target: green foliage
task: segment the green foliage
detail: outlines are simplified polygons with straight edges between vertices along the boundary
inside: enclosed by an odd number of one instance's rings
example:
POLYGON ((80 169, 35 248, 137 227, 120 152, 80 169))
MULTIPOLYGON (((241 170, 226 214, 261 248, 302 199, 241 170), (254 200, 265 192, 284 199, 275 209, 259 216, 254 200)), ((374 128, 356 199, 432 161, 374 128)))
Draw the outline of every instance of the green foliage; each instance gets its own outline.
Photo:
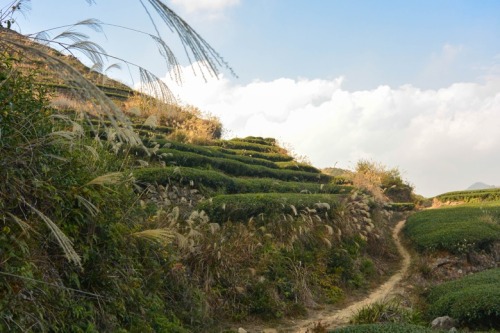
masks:
POLYGON ((232 221, 242 221, 246 222, 251 217, 257 217, 262 214, 267 218, 279 216, 281 214, 297 215, 297 210, 303 210, 307 208, 313 208, 320 203, 326 203, 330 207, 326 209, 327 213, 338 205, 339 199, 338 195, 318 194, 287 194, 277 193, 255 194, 245 194, 220 195, 198 204, 197 209, 203 210, 210 216, 211 220, 219 222, 232 221))
POLYGON ((401 300, 394 298, 394 299, 377 302, 362 308, 351 318, 351 323, 356 324, 392 323, 407 324, 419 324, 422 322, 420 313, 417 311, 403 305, 401 300))
POLYGON ((272 153, 282 153, 285 151, 281 148, 273 143, 266 142, 265 144, 255 143, 255 140, 250 140, 250 141, 239 139, 233 139, 231 140, 222 140, 214 141, 213 144, 220 147, 238 150, 245 150, 253 152, 272 153))
POLYGON ((428 210, 419 212, 409 217, 405 226, 404 232, 416 246, 417 250, 422 251, 428 251, 445 250, 454 253, 466 253, 472 250, 488 249, 493 242, 500 240, 500 227, 499 223, 500 213, 500 202, 493 202, 488 204, 472 204, 428 210))
POLYGON ((211 146, 212 149, 219 151, 225 154, 233 155, 248 156, 255 158, 262 159, 274 162, 282 162, 293 161, 293 157, 287 154, 281 153, 266 153, 250 151, 247 150, 229 149, 216 146, 211 146))
POLYGON ((298 170, 303 171, 316 173, 320 173, 320 170, 310 165, 305 163, 301 163, 293 161, 289 161, 291 162, 278 162, 276 163, 278 167, 283 169, 298 170))
MULTIPOLYGON (((0 70, 1 121, 0 150, 0 226, 0 327, 2 331, 43 331, 66 332, 129 331, 152 332, 159 331, 186 332, 173 314, 176 307, 182 308, 181 303, 173 301, 176 286, 163 281, 170 273, 171 260, 164 254, 165 249, 154 244, 132 240, 129 235, 142 229, 146 215, 136 204, 137 198, 122 168, 128 161, 112 154, 95 142, 81 135, 82 126, 46 109, 46 93, 33 83, 33 77, 21 75, 10 66, 10 58, 2 58, 0 70)), ((193 303, 187 307, 192 308, 197 305, 193 303)))
POLYGON ((500 188, 493 189, 476 190, 466 191, 458 191, 445 193, 435 197, 442 202, 453 201, 461 201, 469 203, 470 202, 496 201, 500 200, 500 188))
POLYGON ((241 138, 236 138, 231 140, 234 141, 239 141, 243 142, 254 143, 262 145, 276 146, 276 139, 272 138, 267 138, 251 136, 247 136, 249 137, 241 138))
MULTIPOLYGON (((234 160, 247 164, 256 165, 260 165, 265 166, 269 168, 273 168, 277 169, 279 167, 274 162, 263 159, 248 156, 227 154, 221 152, 210 147, 206 147, 189 144, 168 140, 155 139, 148 144, 152 145, 159 144, 160 146, 174 150, 185 152, 189 152, 209 157, 214 158, 214 157, 227 159, 234 160)), ((161 150, 157 153, 161 154, 163 151, 161 150)))
POLYGON ((329 332, 342 333, 436 333, 440 332, 426 327, 410 324, 388 323, 383 324, 373 324, 357 325, 340 328, 334 330, 329 332))
POLYGON ((455 319, 459 320, 460 324, 472 328, 491 328, 500 329, 500 269, 496 268, 466 276, 457 280, 446 282, 432 288, 426 299, 430 305, 428 312, 429 318, 447 315, 455 319))
POLYGON ((205 156, 194 153, 162 148, 157 153, 166 163, 180 166, 213 169, 221 171, 229 175, 241 177, 248 177, 271 178, 288 181, 300 181, 324 183, 329 182, 331 177, 327 175, 308 172, 269 168, 261 165, 252 165, 231 159, 205 156))
POLYGON ((411 202, 393 202, 386 205, 387 209, 391 210, 392 211, 402 212, 411 211, 415 209, 415 203, 411 202))
POLYGON ((139 183, 155 183, 164 185, 172 183, 180 183, 186 185, 192 184, 193 187, 200 189, 203 193, 208 194, 215 192, 221 194, 252 193, 301 193, 315 194, 319 193, 332 194, 349 194, 354 188, 350 186, 344 186, 332 184, 322 184, 302 182, 291 182, 268 178, 243 178, 231 177, 216 171, 184 167, 166 167, 162 168, 148 168, 138 169, 134 171, 134 175, 139 183))

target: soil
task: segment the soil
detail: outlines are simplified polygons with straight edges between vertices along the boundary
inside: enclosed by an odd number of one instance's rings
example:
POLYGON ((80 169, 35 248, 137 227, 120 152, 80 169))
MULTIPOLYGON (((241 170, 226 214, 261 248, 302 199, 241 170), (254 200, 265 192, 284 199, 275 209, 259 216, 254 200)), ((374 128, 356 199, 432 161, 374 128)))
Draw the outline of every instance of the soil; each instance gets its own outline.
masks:
POLYGON ((407 272, 410 264, 410 255, 401 242, 399 236, 401 230, 405 222, 404 220, 397 223, 392 234, 399 253, 402 259, 401 268, 384 283, 366 297, 360 300, 354 302, 341 309, 331 307, 321 310, 312 312, 307 318, 293 321, 281 322, 275 325, 269 324, 261 326, 243 327, 249 333, 259 333, 266 332, 273 333, 289 333, 293 332, 298 333, 305 333, 312 330, 313 327, 319 323, 325 328, 330 329, 347 325, 351 316, 362 308, 376 302, 381 301, 393 295, 399 294, 401 290, 399 284, 407 272))

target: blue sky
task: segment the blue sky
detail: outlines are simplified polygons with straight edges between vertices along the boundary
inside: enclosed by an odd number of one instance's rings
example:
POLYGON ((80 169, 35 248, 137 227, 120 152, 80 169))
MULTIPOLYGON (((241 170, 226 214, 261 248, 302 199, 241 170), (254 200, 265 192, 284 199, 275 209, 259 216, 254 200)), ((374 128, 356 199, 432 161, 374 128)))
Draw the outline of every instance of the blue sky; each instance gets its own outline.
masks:
MULTIPOLYGON (((185 72, 183 87, 177 87, 169 78, 154 45, 132 34, 105 27, 108 38, 94 37, 110 53, 144 65, 168 82, 183 103, 192 104, 221 118, 230 136, 258 135, 274 137, 293 148, 297 155, 306 155, 315 166, 353 167, 359 158, 367 158, 400 168, 419 193, 429 196, 452 190, 464 189, 477 180, 500 186, 500 175, 497 171, 500 160, 500 63, 500 1, 446 0, 435 1, 287 0, 167 0, 168 4, 190 23, 229 63, 240 78, 234 78, 225 70, 219 80, 206 83, 191 74, 188 63, 184 60, 185 72)), ((22 32, 27 33, 92 17, 103 21, 153 31, 137 1, 97 0, 97 4, 90 6, 83 0, 34 0, 26 19, 18 17, 22 32)), ((166 39, 178 51, 174 35, 163 29, 166 39)), ((120 80, 128 81, 128 73, 113 72, 120 80)))

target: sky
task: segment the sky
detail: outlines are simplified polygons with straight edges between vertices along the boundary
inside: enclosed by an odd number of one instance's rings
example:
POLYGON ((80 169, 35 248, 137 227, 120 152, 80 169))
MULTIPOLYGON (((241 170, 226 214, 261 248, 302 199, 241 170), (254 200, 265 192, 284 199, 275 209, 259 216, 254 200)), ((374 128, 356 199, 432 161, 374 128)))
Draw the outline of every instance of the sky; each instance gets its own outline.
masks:
MULTIPOLYGON (((173 33, 160 26, 161 34, 181 59, 183 77, 181 85, 173 81, 155 46, 142 36, 120 29, 105 27, 106 36, 89 34, 110 53, 142 65, 164 79, 182 103, 193 105, 221 119, 228 137, 260 136, 276 138, 298 156, 305 156, 317 167, 336 167, 352 169, 360 159, 369 159, 400 170, 404 178, 415 187, 416 192, 428 197, 454 190, 462 190, 479 181, 500 187, 500 33, 500 0, 446 0, 377 0, 164 0, 167 4, 195 28, 219 53, 236 73, 237 77, 223 69, 218 79, 210 78, 206 81, 192 69, 173 33)), ((26 17, 18 16, 17 31, 29 33, 90 18, 154 32, 138 0, 98 0, 91 7, 83 0, 33 0, 26 17)), ((113 70, 110 75, 133 85, 128 72, 113 70)), ((1 6, 10 1, 0 0, 1 6)))

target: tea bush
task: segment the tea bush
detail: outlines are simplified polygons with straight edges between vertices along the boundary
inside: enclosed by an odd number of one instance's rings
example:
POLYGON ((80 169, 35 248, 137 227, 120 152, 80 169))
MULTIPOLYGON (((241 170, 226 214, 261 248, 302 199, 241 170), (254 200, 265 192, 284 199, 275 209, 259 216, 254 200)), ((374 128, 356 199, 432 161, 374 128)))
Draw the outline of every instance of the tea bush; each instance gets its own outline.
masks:
POLYGON ((303 171, 316 173, 320 173, 320 170, 311 165, 305 163, 301 163, 293 161, 289 161, 291 162, 278 162, 276 163, 278 167, 283 169, 298 170, 303 171))
POLYGON ((273 153, 284 153, 284 149, 272 144, 262 144, 245 141, 237 139, 233 139, 231 140, 222 140, 214 141, 213 144, 220 147, 239 150, 245 150, 254 152, 273 153))
POLYGON ((264 159, 254 158, 249 156, 237 155, 225 154, 209 147, 200 146, 189 144, 182 143, 169 140, 155 139, 157 140, 150 140, 149 145, 153 145, 158 144, 162 147, 185 152, 189 152, 209 157, 215 157, 229 159, 239 161, 248 164, 260 165, 268 167, 277 169, 279 167, 275 163, 264 159))
POLYGON ((493 189, 478 190, 464 191, 458 191, 445 193, 435 197, 442 202, 451 201, 475 202, 488 201, 496 201, 500 200, 500 188, 493 189))
POLYGON ((322 184, 303 182, 295 182, 285 181, 269 178, 244 178, 232 177, 216 171, 184 167, 158 167, 154 168, 145 168, 134 170, 134 175, 139 183, 163 184, 180 183, 184 185, 191 185, 198 189, 202 190, 203 193, 208 194, 215 192, 222 194, 249 193, 268 193, 272 192, 279 193, 307 193, 316 194, 320 193, 331 194, 345 194, 349 193, 353 190, 353 186, 347 186, 331 184, 322 184))
POLYGON ((256 158, 263 159, 274 162, 282 162, 293 161, 293 157, 287 154, 281 153, 267 153, 250 151, 246 150, 230 149, 225 148, 216 146, 209 146, 213 149, 221 152, 225 154, 235 155, 248 156, 256 158))
POLYGON ((384 324, 371 324, 348 326, 343 328, 339 328, 329 332, 342 333, 438 333, 443 331, 434 330, 426 327, 410 324, 403 324, 388 323, 384 324))
POLYGON ((486 205, 472 204, 421 211, 409 217, 403 230, 419 251, 428 251, 445 250, 454 253, 465 253, 471 250, 488 249, 493 242, 500 240, 500 224, 498 223, 500 216, 500 205, 497 201, 486 205))
POLYGON ((294 194, 290 193, 286 194, 277 193, 255 194, 243 194, 219 195, 215 197, 198 204, 197 209, 205 211, 210 217, 212 221, 216 221, 222 223, 229 220, 234 221, 242 221, 246 222, 251 217, 257 217, 262 214, 267 218, 284 214, 295 216, 298 211, 308 208, 314 209, 315 204, 324 203, 328 204, 327 212, 336 207, 340 201, 338 195, 318 194, 294 194))
POLYGON ((259 165, 250 165, 239 161, 223 158, 213 157, 213 158, 189 152, 183 152, 171 149, 162 148, 158 150, 157 154, 167 163, 187 167, 212 168, 223 172, 229 175, 243 177, 249 177, 272 178, 289 181, 306 181, 322 183, 326 183, 330 181, 331 177, 327 175, 308 172, 279 169, 274 169, 259 165))
POLYGON ((446 282, 432 288, 427 296, 427 300, 430 305, 428 312, 429 318, 447 315, 459 321, 461 325, 472 328, 485 329, 491 328, 500 329, 500 269, 496 268, 466 276, 457 280, 446 282))

